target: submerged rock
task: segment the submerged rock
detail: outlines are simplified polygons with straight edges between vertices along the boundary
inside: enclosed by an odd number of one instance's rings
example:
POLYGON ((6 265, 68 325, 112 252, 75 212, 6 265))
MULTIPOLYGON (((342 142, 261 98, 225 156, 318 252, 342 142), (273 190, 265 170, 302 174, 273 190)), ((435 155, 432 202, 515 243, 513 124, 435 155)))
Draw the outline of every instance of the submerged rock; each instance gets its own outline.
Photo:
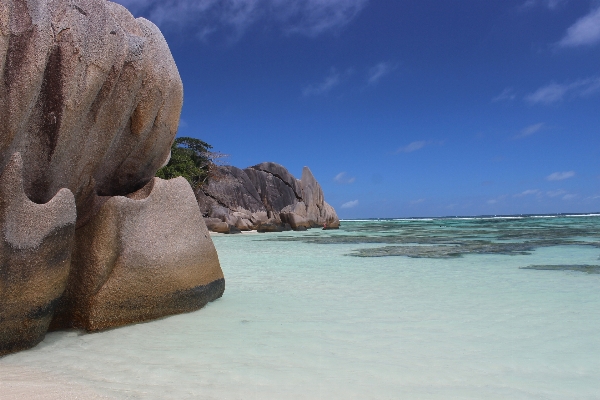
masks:
POLYGON ((471 254, 527 255, 539 248, 555 246, 582 246, 598 248, 598 224, 562 224, 545 222, 541 219, 530 220, 498 219, 478 219, 470 221, 447 219, 438 220, 370 221, 365 224, 350 224, 345 226, 345 234, 309 236, 291 236, 271 238, 267 240, 286 241, 299 241, 315 244, 380 244, 385 245, 380 247, 359 248, 351 252, 349 256, 368 257, 402 256, 414 258, 453 258, 471 254))
POLYGON ((519 269, 543 270, 552 271, 569 271, 584 272, 590 274, 600 274, 600 265, 529 265, 531 266, 521 267, 519 269))

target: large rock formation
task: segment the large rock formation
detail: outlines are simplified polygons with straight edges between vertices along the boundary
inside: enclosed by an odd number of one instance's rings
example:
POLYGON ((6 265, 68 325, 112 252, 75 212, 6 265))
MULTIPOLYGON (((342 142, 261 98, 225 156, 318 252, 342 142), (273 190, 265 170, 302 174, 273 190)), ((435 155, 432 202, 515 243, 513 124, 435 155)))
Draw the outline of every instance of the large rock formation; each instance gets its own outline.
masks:
POLYGON ((24 163, 24 189, 28 197, 36 202, 45 203, 61 188, 69 188, 76 198, 79 226, 93 213, 95 194, 103 196, 125 195, 143 187, 168 158, 171 143, 176 132, 182 103, 182 84, 176 67, 165 40, 156 26, 142 18, 135 19, 123 6, 104 0, 3 0, 0 4, 0 76, 4 82, 0 89, 0 171, 13 153, 20 152, 24 163))
POLYGON ((0 354, 23 349, 35 345, 42 340, 47 330, 60 297, 65 289, 69 272, 76 217, 75 201, 71 192, 67 189, 62 189, 46 204, 35 204, 28 199, 23 190, 22 171, 23 165, 19 154, 15 154, 5 167, 0 180, 0 354))
POLYGON ((196 192, 197 200, 208 227, 213 231, 225 233, 232 227, 242 230, 256 229, 263 232, 282 230, 287 225, 296 231, 314 227, 326 227, 331 230, 339 227, 339 220, 335 211, 324 199, 323 191, 308 167, 304 167, 301 180, 298 180, 279 164, 266 162, 242 170, 231 166, 219 167, 216 177, 196 192))
POLYGON ((142 189, 125 197, 117 196, 105 202, 98 213, 83 227, 77 230, 76 247, 72 262, 77 267, 71 269, 67 289, 54 323, 55 327, 74 327, 94 331, 196 309, 222 294, 224 287, 224 279, 220 268, 213 268, 219 264, 217 254, 201 216, 193 193, 187 181, 183 177, 167 181, 155 177, 142 189))
POLYGON ((152 178, 169 157, 170 147, 177 129, 182 102, 182 82, 165 40, 156 26, 142 18, 135 19, 123 6, 103 0, 2 0, 0 8, 0 198, 0 355, 28 347, 42 340, 47 328, 77 327, 96 330, 198 308, 223 294, 224 282, 216 252, 205 227, 190 185, 180 179, 165 181, 152 178))

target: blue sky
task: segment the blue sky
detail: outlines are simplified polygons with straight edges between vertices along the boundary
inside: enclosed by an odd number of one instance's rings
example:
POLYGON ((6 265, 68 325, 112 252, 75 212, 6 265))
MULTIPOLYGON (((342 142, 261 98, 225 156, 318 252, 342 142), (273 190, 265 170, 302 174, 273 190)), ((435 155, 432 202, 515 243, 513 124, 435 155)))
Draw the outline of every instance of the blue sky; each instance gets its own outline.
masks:
POLYGON ((326 200, 334 206, 342 218, 432 216, 600 211, 600 2, 587 0, 198 0, 118 0, 137 16, 144 16, 160 26, 170 46, 184 84, 184 106, 178 135, 198 137, 212 144, 217 151, 229 154, 228 163, 242 168, 265 161, 279 162, 299 178, 303 165, 309 166, 324 189, 326 200))

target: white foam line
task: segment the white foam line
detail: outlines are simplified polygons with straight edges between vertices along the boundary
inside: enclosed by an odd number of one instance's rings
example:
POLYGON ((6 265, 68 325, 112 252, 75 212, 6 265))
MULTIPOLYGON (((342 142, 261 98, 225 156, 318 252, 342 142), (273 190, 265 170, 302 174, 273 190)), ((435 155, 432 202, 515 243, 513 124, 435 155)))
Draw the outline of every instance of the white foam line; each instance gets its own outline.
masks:
POLYGON ((427 218, 390 218, 368 219, 357 219, 339 220, 342 222, 371 222, 394 221, 423 221, 446 220, 490 220, 503 219, 514 220, 530 218, 555 218, 578 217, 596 217, 600 216, 600 213, 591 213, 589 214, 573 214, 551 215, 542 215, 512 216, 493 216, 471 217, 449 217, 427 218))

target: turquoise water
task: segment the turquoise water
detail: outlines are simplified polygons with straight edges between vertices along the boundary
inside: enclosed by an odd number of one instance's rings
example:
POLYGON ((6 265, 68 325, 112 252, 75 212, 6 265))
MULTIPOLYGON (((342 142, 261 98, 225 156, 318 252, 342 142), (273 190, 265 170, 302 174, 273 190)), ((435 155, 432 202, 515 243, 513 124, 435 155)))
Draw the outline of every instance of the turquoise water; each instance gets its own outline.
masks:
POLYGON ((32 376, 71 384, 111 398, 292 399, 394 399, 600 399, 600 216, 548 218, 363 221, 343 222, 342 230, 213 236, 226 278, 225 296, 197 312, 95 334, 52 332, 37 348, 0 359, 0 388, 10 371, 30 371, 32 376))

